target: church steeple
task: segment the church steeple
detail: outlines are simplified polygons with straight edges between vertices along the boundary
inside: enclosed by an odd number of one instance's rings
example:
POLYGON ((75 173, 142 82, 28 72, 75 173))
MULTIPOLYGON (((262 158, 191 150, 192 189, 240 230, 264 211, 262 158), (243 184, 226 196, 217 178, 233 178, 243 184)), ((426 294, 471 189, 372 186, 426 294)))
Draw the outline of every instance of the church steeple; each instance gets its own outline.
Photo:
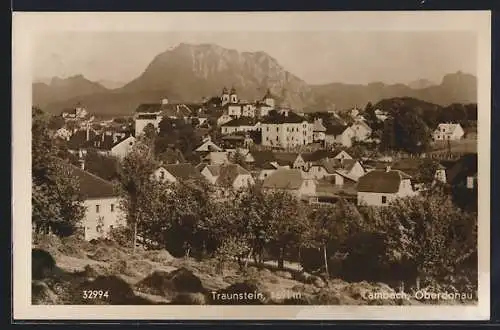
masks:
POLYGON ((230 102, 233 103, 238 103, 238 96, 237 96, 235 87, 234 86, 231 88, 230 97, 230 102))

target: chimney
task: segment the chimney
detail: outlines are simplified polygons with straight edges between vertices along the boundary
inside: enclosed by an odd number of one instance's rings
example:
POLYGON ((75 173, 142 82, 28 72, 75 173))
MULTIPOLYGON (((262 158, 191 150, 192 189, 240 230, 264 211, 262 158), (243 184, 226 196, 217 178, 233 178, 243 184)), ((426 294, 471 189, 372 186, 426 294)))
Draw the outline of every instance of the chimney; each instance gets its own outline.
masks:
POLYGON ((167 98, 163 98, 161 101, 161 104, 164 105, 168 104, 168 99, 167 98))
POLYGON ((389 172, 391 171, 391 167, 392 166, 388 165, 386 166, 386 170, 384 171, 389 172))

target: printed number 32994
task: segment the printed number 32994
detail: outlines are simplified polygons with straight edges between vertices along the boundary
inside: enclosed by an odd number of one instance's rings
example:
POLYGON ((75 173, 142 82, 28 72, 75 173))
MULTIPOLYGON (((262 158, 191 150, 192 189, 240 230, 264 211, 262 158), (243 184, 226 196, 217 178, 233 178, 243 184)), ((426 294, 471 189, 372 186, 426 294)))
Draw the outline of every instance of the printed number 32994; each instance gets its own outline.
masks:
POLYGON ((84 290, 83 293, 83 299, 98 299, 107 298, 109 297, 109 293, 108 291, 100 290, 84 290))

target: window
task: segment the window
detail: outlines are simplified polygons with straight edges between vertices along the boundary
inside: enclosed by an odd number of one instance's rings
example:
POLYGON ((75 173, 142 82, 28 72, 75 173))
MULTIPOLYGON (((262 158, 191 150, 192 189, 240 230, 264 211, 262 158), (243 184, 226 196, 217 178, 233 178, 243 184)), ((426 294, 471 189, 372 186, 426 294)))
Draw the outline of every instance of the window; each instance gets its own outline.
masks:
POLYGON ((470 176, 467 177, 467 181, 466 185, 468 189, 473 189, 474 187, 474 177, 470 176))
POLYGON ((132 146, 133 144, 133 142, 129 142, 129 145, 132 146))
POLYGON ((99 213, 100 211, 100 206, 98 203, 96 206, 96 213, 99 213))
POLYGON ((113 212, 114 212, 114 204, 111 204, 110 207, 110 211, 113 212))
POLYGON ((386 196, 382 196, 382 204, 386 204, 387 202, 387 197, 386 196))

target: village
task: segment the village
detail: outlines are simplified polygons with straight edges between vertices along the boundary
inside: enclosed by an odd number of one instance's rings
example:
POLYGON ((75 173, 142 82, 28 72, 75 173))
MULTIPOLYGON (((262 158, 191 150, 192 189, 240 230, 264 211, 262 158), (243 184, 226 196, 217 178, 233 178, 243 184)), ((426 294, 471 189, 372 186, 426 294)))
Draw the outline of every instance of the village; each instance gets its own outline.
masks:
MULTIPOLYGON (((124 223, 125 216, 118 206, 120 197, 109 180, 113 177, 103 177, 98 174, 102 169, 91 168, 86 162, 87 154, 92 153, 111 159, 122 160, 133 150, 138 139, 163 133, 166 128, 175 130, 179 122, 193 129, 197 143, 181 151, 178 145, 170 142, 159 157, 159 164, 153 174, 158 181, 173 183, 194 180, 203 180, 219 191, 244 189, 257 184, 266 191, 285 191, 313 207, 324 204, 333 204, 340 199, 347 200, 357 205, 381 207, 389 205, 395 199, 417 195, 436 182, 451 186, 463 186, 473 192, 477 184, 477 153, 451 152, 450 143, 460 143, 465 140, 465 131, 459 123, 442 122, 432 132, 432 143, 448 146, 440 154, 422 153, 418 155, 394 154, 389 156, 376 153, 358 152, 359 146, 375 146, 379 143, 366 119, 366 110, 355 107, 342 113, 331 111, 320 113, 301 113, 292 109, 284 102, 279 105, 269 90, 258 100, 250 102, 239 99, 235 88, 229 89, 224 87, 220 95, 204 99, 199 103, 172 103, 165 98, 154 104, 140 104, 132 118, 98 120, 81 105, 62 111, 51 133, 54 140, 67 149, 85 199, 86 211, 83 225, 86 241, 105 236, 112 229, 124 223), (431 159, 433 175, 425 177, 421 173, 431 159)), ((375 108, 371 114, 381 125, 391 114, 375 108)), ((472 143, 477 143, 474 136, 467 136, 472 143)), ((104 163, 96 166, 111 166, 104 163)))

